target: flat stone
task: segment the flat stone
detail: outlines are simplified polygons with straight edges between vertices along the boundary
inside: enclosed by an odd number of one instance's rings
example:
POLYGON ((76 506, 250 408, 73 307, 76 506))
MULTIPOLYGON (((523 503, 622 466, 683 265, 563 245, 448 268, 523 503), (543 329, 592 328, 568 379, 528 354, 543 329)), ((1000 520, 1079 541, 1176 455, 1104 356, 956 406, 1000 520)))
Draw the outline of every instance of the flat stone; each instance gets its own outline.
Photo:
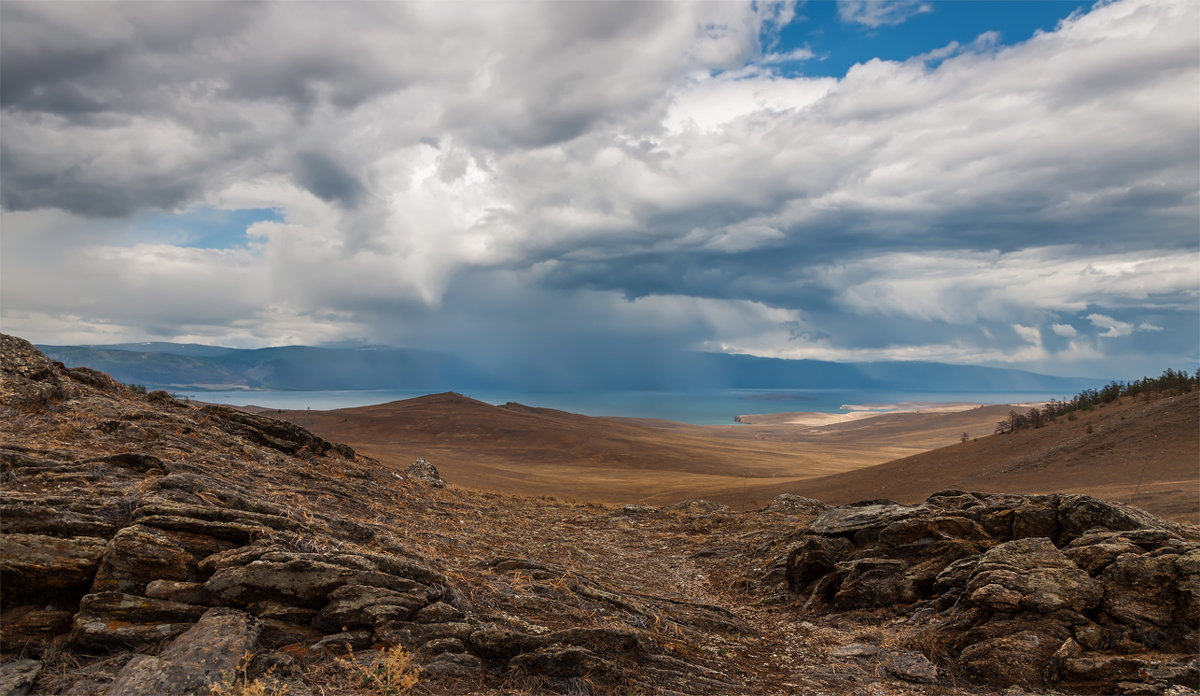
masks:
POLYGON ((216 685, 228 685, 243 656, 253 648, 258 634, 258 625, 250 616, 240 611, 219 607, 208 610, 195 625, 177 638, 157 657, 142 655, 135 656, 120 672, 110 688, 106 696, 208 696, 216 685))
POLYGON ((879 648, 873 645, 855 642, 839 646, 830 652, 831 656, 837 658, 850 659, 870 657, 875 655, 879 652, 879 648))
POLYGON ((559 647, 551 646, 532 653, 519 654, 508 661, 510 668, 519 669, 531 674, 563 678, 580 677, 611 671, 611 665, 588 649, 574 646, 559 647))
MULTIPOLYGON (((428 593, 422 589, 403 594, 386 588, 358 585, 344 585, 328 594, 329 603, 314 618, 313 625, 327 631, 344 631, 354 628, 373 628, 387 621, 405 620, 428 603, 428 593)), ((446 605, 455 615, 461 613, 446 605)))
POLYGON ((464 616, 462 612, 449 604, 440 601, 429 605, 420 610, 413 616, 413 620, 419 623, 443 623, 460 621, 464 616))
POLYGON ((450 637, 445 638, 438 638, 428 641, 421 647, 421 651, 428 654, 436 654, 448 652, 453 653, 461 653, 466 652, 466 647, 462 641, 456 638, 450 637))
POLYGON ((454 639, 465 644, 469 642, 473 629, 470 624, 460 622, 425 624, 410 622, 389 622, 376 630, 375 636, 377 641, 388 646, 402 646, 409 650, 415 650, 432 641, 442 639, 454 639))
POLYGON ((164 579, 153 581, 147 584, 145 592, 147 597, 162 599, 186 604, 201 605, 206 605, 210 603, 211 597, 203 583, 197 582, 182 582, 164 579))
POLYGON ((810 523, 807 531, 811 533, 832 536, 851 536, 858 532, 866 530, 880 530, 895 522, 913 517, 928 509, 924 506, 907 506, 896 503, 869 503, 835 507, 825 511, 810 523))
POLYGON ((422 674, 433 677, 462 678, 475 676, 483 672, 484 666, 480 658, 465 652, 442 652, 422 667, 422 674))
POLYGON ((38 660, 26 659, 18 659, 10 661, 0 662, 0 696, 24 696, 29 693, 42 667, 42 663, 38 660))
POLYGON ((52 597, 65 596, 78 597, 91 584, 107 545, 107 540, 95 537, 71 537, 61 538, 37 534, 5 534, 0 537, 0 571, 4 584, 4 606, 23 604, 25 599, 43 602, 52 597))
POLYGON ((908 682, 932 684, 936 682, 938 677, 937 667, 922 654, 914 651, 897 651, 887 653, 882 661, 885 670, 891 675, 908 682))
POLYGON ((368 631, 351 631, 349 632, 342 632, 326 636, 309 647, 310 651, 314 653, 326 653, 343 654, 347 652, 368 649, 372 644, 372 633, 368 631))

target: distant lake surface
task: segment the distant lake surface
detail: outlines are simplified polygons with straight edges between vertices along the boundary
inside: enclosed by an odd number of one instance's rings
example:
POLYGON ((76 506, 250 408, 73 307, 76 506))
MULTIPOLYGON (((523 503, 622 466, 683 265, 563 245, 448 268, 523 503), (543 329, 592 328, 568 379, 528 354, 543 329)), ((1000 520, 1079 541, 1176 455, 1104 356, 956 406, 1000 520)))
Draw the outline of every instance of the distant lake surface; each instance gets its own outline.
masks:
MULTIPOLYGON (((664 419, 700 425, 732 424, 735 416, 787 412, 844 413, 844 405, 894 404, 903 402, 1005 404, 1061 399, 1071 395, 1042 392, 903 392, 856 390, 763 390, 739 389, 695 392, 649 391, 533 392, 479 390, 462 392, 465 396, 495 405, 516 402, 529 406, 556 409, 585 415, 664 419)), ((239 406, 250 405, 289 410, 328 410, 378 404, 424 396, 427 392, 384 390, 260 391, 239 390, 223 391, 187 391, 174 391, 177 396, 206 402, 239 406)))

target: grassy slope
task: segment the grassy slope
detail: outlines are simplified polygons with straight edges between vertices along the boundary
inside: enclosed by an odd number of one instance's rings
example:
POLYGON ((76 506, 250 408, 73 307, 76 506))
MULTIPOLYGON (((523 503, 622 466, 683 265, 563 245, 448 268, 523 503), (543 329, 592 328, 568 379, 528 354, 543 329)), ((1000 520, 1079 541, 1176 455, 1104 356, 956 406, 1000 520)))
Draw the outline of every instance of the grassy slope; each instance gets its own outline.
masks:
POLYGON ((863 469, 807 481, 801 485, 776 487, 779 492, 795 492, 836 504, 872 497, 888 497, 903 502, 917 502, 938 489, 955 488, 980 491, 1030 493, 1077 492, 1135 505, 1171 520, 1200 522, 1200 409, 1196 392, 1186 395, 1147 402, 1127 400, 1078 414, 1075 421, 1063 419, 1044 428, 982 438, 863 469))
MULTIPOLYGON (((401 468, 420 456, 434 462, 451 481, 476 489, 617 503, 632 502, 667 503, 691 497, 705 497, 743 508, 759 507, 779 492, 806 492, 809 480, 856 470, 957 443, 962 432, 981 437, 989 434, 1008 407, 989 407, 956 413, 887 414, 852 422, 815 427, 780 424, 756 426, 697 426, 661 421, 593 418, 552 410, 513 405, 498 407, 453 394, 442 394, 374 406, 330 411, 267 412, 291 420, 330 438, 350 444, 390 466, 401 468)), ((859 499, 880 495, 864 488, 861 492, 833 490, 827 492, 859 499)))

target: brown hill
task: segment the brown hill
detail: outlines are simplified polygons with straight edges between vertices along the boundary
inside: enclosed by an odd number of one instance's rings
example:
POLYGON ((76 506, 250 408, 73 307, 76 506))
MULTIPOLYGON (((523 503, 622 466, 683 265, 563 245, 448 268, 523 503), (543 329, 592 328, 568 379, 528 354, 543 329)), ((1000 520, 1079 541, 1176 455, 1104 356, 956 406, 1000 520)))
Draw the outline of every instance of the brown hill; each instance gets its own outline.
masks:
POLYGON ((1063 418, 1044 427, 976 439, 859 470, 809 480, 794 486, 779 486, 771 491, 798 493, 837 505, 868 497, 890 498, 902 502, 918 502, 939 489, 1024 493, 1073 492, 1132 504, 1171 520, 1200 522, 1200 408, 1196 392, 1150 401, 1127 399, 1078 414, 1074 420, 1063 418))
POLYGON ((293 422, 331 439, 347 443, 390 466, 402 468, 418 458, 428 459, 460 485, 485 490, 614 503, 640 502, 658 504, 703 497, 745 509, 760 507, 774 495, 766 490, 791 486, 805 479, 848 471, 957 442, 962 432, 989 433, 1009 407, 987 407, 955 413, 904 413, 880 415, 853 422, 813 427, 784 422, 761 425, 699 426, 648 419, 598 418, 511 403, 495 407, 451 392, 372 406, 325 411, 254 410, 293 422))
POLYGON ((457 483, 476 489, 602 502, 663 504, 690 498, 707 498, 743 509, 756 509, 784 492, 840 503, 883 497, 912 503, 946 487, 997 492, 1077 492, 1133 503, 1170 519, 1200 521, 1197 393, 1147 402, 1127 399, 1036 429, 998 437, 990 434, 1012 406, 987 406, 952 412, 888 413, 824 425, 804 425, 799 413, 747 418, 749 425, 699 426, 649 419, 596 418, 517 404, 493 406, 451 392, 372 406, 326 411, 260 411, 298 424, 328 438, 347 443, 392 467, 403 468, 417 458, 429 459, 457 483), (963 432, 975 439, 960 444, 963 432))

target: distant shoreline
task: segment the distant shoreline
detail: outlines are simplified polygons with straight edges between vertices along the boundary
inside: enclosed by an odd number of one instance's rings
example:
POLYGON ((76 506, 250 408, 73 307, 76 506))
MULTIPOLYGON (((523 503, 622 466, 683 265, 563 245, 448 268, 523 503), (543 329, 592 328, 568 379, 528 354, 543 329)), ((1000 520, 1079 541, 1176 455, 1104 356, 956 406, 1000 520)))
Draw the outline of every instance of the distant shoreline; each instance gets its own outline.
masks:
MULTIPOLYGON (((852 404, 843 404, 844 413, 812 412, 789 412, 766 414, 748 414, 735 416, 735 422, 747 425, 797 425, 815 427, 849 422, 882 415, 912 413, 954 413, 972 410, 994 404, 986 404, 974 402, 917 402, 907 401, 892 404, 880 403, 852 404)), ((1048 402, 1012 403, 1013 408, 1028 408, 1039 407, 1048 402)))

